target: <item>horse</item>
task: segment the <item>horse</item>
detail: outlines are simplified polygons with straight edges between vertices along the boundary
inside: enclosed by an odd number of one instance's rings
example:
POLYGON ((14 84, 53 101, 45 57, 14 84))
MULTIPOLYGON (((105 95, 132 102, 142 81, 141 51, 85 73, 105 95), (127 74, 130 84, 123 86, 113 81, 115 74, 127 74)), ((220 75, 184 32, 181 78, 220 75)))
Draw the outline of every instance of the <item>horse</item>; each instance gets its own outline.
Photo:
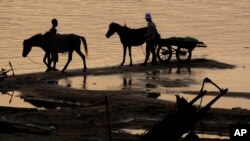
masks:
POLYGON ((81 52, 81 40, 82 42, 85 50, 85 54, 88 55, 88 51, 86 39, 82 36, 81 36, 74 34, 61 34, 53 35, 43 34, 45 35, 40 34, 37 34, 23 41, 23 50, 22 55, 23 57, 27 57, 33 46, 34 47, 38 47, 42 48, 45 52, 44 60, 43 60, 45 64, 49 69, 50 66, 52 61, 56 62, 53 58, 56 54, 57 53, 61 53, 68 52, 68 60, 64 67, 61 71, 64 72, 67 68, 72 59, 72 55, 73 51, 76 51, 82 59, 84 68, 83 71, 86 72, 87 68, 85 59, 85 55, 81 52), (46 58, 48 59, 48 63, 45 62, 46 58), (52 55, 52 59, 50 59, 50 54, 52 55))
MULTIPOLYGON (((122 26, 116 23, 114 23, 112 22, 109 26, 109 28, 106 34, 106 37, 109 38, 115 33, 117 32, 120 38, 120 40, 123 46, 123 59, 121 65, 122 67, 125 62, 125 59, 127 47, 129 49, 130 63, 131 66, 132 64, 131 47, 134 46, 139 46, 145 43, 146 41, 145 35, 147 34, 147 27, 140 28, 136 29, 132 29, 126 26, 122 26)), ((156 41, 160 39, 160 36, 157 31, 156 34, 156 41)))

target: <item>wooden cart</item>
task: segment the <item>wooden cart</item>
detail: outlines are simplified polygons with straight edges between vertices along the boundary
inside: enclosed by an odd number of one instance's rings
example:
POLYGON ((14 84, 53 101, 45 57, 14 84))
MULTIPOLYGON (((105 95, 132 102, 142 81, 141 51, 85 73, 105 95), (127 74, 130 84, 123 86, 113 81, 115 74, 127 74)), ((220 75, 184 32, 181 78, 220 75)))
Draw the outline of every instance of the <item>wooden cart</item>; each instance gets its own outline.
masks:
POLYGON ((169 37, 171 38, 162 39, 158 42, 158 46, 156 50, 157 52, 156 54, 159 61, 159 62, 164 63, 165 63, 169 62, 173 54, 176 54, 176 58, 178 62, 186 62, 190 61, 192 55, 192 51, 193 51, 195 47, 207 47, 204 43, 200 41, 195 38, 191 37, 169 37))

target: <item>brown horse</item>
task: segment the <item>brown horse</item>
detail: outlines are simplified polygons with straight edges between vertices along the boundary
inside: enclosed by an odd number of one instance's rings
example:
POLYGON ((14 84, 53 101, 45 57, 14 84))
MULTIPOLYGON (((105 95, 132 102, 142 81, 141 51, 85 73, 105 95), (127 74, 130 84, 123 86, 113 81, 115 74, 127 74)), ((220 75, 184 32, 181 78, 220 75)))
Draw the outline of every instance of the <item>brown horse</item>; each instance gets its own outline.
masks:
MULTIPOLYGON (((147 34, 147 27, 145 27, 137 29, 133 29, 129 28, 126 26, 122 26, 116 23, 112 23, 109 25, 109 29, 106 34, 106 37, 109 38, 115 33, 117 32, 120 38, 120 40, 123 45, 123 60, 121 64, 121 66, 124 64, 125 60, 126 52, 127 48, 129 49, 130 63, 131 66, 132 64, 131 47, 134 46, 139 46, 145 43, 146 41, 145 35, 147 34)), ((160 39, 160 36, 157 31, 156 34, 156 41, 160 39)))
POLYGON ((87 43, 85 38, 81 36, 73 34, 65 34, 51 35, 47 34, 43 35, 41 34, 37 34, 28 39, 24 40, 23 45, 23 51, 22 56, 25 57, 28 55, 31 50, 31 49, 33 46, 40 47, 45 51, 44 62, 48 68, 49 70, 52 61, 54 61, 55 64, 57 62, 52 59, 50 59, 50 55, 51 53, 53 59, 56 53, 61 53, 68 52, 68 60, 63 69, 62 70, 63 73, 67 68, 72 59, 72 55, 73 51, 75 51, 79 54, 83 61, 83 65, 84 67, 83 71, 85 72, 87 69, 85 58, 85 56, 81 51, 80 47, 81 45, 81 41, 83 42, 86 56, 88 54, 87 43), (48 63, 45 62, 46 58, 48 59, 48 63))

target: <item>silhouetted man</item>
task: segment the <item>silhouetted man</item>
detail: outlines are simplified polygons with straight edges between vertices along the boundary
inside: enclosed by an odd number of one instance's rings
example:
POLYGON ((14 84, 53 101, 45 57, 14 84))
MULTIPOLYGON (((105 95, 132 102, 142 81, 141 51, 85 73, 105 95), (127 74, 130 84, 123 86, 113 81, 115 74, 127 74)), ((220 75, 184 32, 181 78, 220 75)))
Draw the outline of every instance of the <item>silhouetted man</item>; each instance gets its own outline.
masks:
POLYGON ((145 35, 146 41, 146 54, 145 63, 144 61, 143 65, 147 65, 147 62, 149 58, 150 54, 151 51, 153 57, 152 58, 152 64, 155 65, 157 64, 156 56, 155 51, 155 46, 154 48, 155 43, 157 30, 156 27, 155 23, 152 20, 152 18, 150 13, 146 13, 145 16, 145 20, 148 22, 147 27, 147 34, 145 35))
MULTIPOLYGON (((57 34, 57 30, 56 27, 58 26, 58 22, 57 19, 52 19, 51 21, 52 27, 51 28, 47 33, 47 34, 52 35, 56 35, 57 34)), ((58 53, 52 52, 51 53, 51 59, 49 56, 48 60, 49 59, 53 60, 51 61, 54 62, 53 67, 53 71, 57 71, 56 66, 56 62, 58 62, 58 53)))
POLYGON ((57 29, 56 28, 58 25, 57 19, 52 19, 51 24, 52 22, 52 26, 50 30, 49 31, 50 33, 56 35, 57 33, 57 29))

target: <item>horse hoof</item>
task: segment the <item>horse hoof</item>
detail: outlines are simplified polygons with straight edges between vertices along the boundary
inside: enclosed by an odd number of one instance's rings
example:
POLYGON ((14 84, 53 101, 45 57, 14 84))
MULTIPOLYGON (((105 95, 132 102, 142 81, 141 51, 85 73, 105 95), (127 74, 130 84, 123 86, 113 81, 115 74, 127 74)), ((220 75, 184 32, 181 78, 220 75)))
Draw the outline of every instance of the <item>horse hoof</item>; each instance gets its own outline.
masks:
POLYGON ((124 63, 121 63, 120 66, 123 66, 124 63))
POLYGON ((58 69, 54 68, 53 67, 53 71, 60 71, 58 69))
POLYGON ((132 62, 131 64, 130 62, 130 66, 133 66, 132 62))
POLYGON ((45 72, 49 72, 53 70, 51 68, 47 68, 45 72))

